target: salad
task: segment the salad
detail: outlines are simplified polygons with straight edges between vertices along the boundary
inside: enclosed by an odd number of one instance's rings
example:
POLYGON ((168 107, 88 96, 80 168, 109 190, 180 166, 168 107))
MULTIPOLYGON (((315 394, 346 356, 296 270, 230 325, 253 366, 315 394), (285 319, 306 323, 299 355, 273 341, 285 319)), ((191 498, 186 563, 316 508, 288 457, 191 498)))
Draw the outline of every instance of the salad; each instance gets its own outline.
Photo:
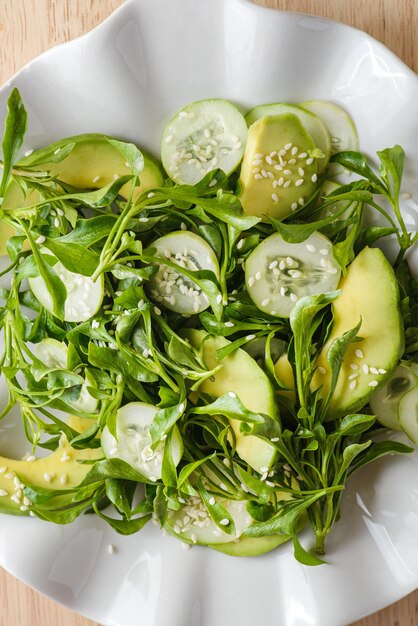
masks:
POLYGON ((390 430, 403 430, 415 444, 418 440, 418 282, 411 273, 405 256, 418 237, 407 230, 399 207, 404 156, 401 146, 381 150, 377 167, 360 151, 353 121, 335 104, 314 100, 296 105, 281 103, 257 106, 244 116, 234 105, 220 98, 191 103, 175 114, 162 135, 161 162, 133 144, 98 134, 77 135, 20 155, 28 118, 18 90, 10 95, 3 142, 2 176, 0 186, 0 254, 8 255, 1 272, 6 286, 0 290, 0 325, 4 341, 0 357, 0 370, 6 391, 0 418, 18 404, 31 452, 22 461, 0 456, 0 511, 66 525, 84 513, 97 514, 121 534, 134 534, 152 519, 186 545, 201 544, 233 556, 260 555, 291 539, 297 560, 308 565, 322 564, 326 538, 338 519, 345 486, 352 473, 382 455, 411 452, 413 448, 390 437, 390 430), (392 265, 375 243, 389 236, 397 242, 397 257, 392 265), (307 525, 313 529, 314 545, 302 546, 298 535, 307 525), (379 226, 367 222, 371 212, 382 216, 379 226))

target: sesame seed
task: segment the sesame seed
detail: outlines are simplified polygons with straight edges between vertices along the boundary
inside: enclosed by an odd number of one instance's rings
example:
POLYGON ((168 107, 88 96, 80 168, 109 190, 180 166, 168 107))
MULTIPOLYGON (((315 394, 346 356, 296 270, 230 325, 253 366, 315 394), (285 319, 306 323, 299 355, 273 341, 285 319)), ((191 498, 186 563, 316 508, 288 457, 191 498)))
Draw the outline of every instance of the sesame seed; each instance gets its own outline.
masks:
POLYGON ((276 260, 272 262, 268 266, 270 270, 274 269, 278 265, 278 261, 276 260))
POLYGON ((227 327, 233 327, 236 325, 232 322, 228 321, 223 324, 227 327))
POLYGON ((245 337, 245 339, 248 341, 250 341, 256 338, 256 335, 254 334, 250 334, 245 337))
POLYGON ((265 483, 267 486, 273 487, 275 486, 274 483, 268 480, 266 480, 265 483))
POLYGON ((362 368, 364 373, 367 374, 369 373, 369 366, 367 364, 363 364, 362 368))
POLYGON ((315 183, 317 181, 318 177, 316 173, 311 176, 311 181, 315 183))
POLYGON ((157 307, 155 305, 154 310, 155 315, 160 316, 161 314, 161 310, 157 307))
POLYGON ((296 302, 298 299, 297 295, 293 293, 291 293, 289 297, 292 302, 296 302))
POLYGON ((44 243, 46 239, 45 236, 42 235, 40 236, 36 239, 36 243, 38 244, 42 244, 44 243))
POLYGON ((373 380, 368 383, 368 386, 373 388, 379 385, 378 381, 374 380, 373 380))
POLYGON ((5 466, 1 467, 0 468, 0 474, 2 474, 6 472, 7 471, 7 467, 5 466))
POLYGON ((24 504, 24 505, 29 507, 32 503, 30 499, 25 496, 23 500, 24 504))
POLYGON ((299 179, 295 182, 295 186, 297 186, 297 187, 302 185, 304 181, 304 179, 302 178, 300 179, 299 179))
POLYGON ((284 146, 284 150, 286 151, 291 149, 292 145, 292 143, 288 143, 284 146))
POLYGON ((383 368, 379 368, 378 371, 379 374, 383 374, 381 375, 388 373, 386 372, 388 371, 383 368))
POLYGON ((229 521, 227 518, 223 518, 220 522, 219 521, 220 525, 226 526, 229 525, 230 522, 229 521))
POLYGON ((218 294, 216 298, 216 302, 219 304, 223 303, 222 302, 222 295, 220 294, 218 294))
POLYGON ((284 188, 288 188, 290 186, 291 182, 290 180, 287 180, 283 185, 284 188))
POLYGON ((355 351, 355 355, 359 358, 361 359, 364 358, 364 355, 361 349, 356 349, 355 351))
POLYGON ((110 554, 114 554, 115 550, 115 548, 112 544, 108 544, 107 549, 108 553, 110 554))
POLYGON ((120 176, 118 174, 114 174, 113 178, 115 179, 113 180, 118 180, 120 176))
POLYGON ((282 186, 284 183, 284 178, 282 177, 281 176, 277 182, 278 186, 282 186))
POLYGON ((281 288, 280 286, 280 294, 283 298, 286 294, 287 289, 286 288, 282 286, 281 288))
POLYGON ((278 437, 273 437, 272 439, 271 437, 271 442, 273 442, 274 443, 279 441, 281 439, 278 437))
POLYGON ((352 380, 349 385, 349 389, 352 390, 354 390, 355 389, 357 385, 357 381, 356 380, 352 380))
POLYGON ((283 170, 283 173, 286 175, 291 175, 292 173, 292 171, 288 169, 284 169, 286 170, 283 170))
POLYGON ((299 166, 298 171, 299 175, 303 177, 305 172, 304 173, 304 169, 300 167, 299 166))
POLYGON ((301 152, 300 154, 299 152, 298 158, 302 159, 306 157, 307 155, 307 153, 305 152, 301 152))
POLYGON ((271 197, 274 202, 278 202, 279 200, 279 198, 276 193, 272 193, 274 194, 271 194, 271 197))
POLYGON ((312 164, 314 159, 311 157, 307 159, 306 162, 307 165, 311 165, 312 164))
POLYGON ((50 483, 52 479, 51 480, 51 475, 48 473, 44 473, 43 477, 46 482, 50 483))
POLYGON ((299 149, 295 146, 294 146, 291 151, 292 156, 293 155, 296 155, 298 150, 299 149))
POLYGON ((265 169, 262 169, 261 172, 262 177, 267 178, 267 173, 265 169))
POLYGON ((370 367, 369 369, 370 373, 377 375, 379 373, 378 369, 374 367, 370 367))
POLYGON ((261 305, 265 307, 266 306, 270 303, 270 298, 265 298, 267 299, 262 300, 261 305))
POLYGON ((23 511, 28 511, 29 509, 30 508, 26 505, 22 505, 21 507, 20 505, 20 510, 23 511))
POLYGON ((214 497, 212 496, 209 500, 209 504, 213 506, 214 504, 215 506, 216 501, 214 497))
POLYGON ((100 177, 101 176, 95 176, 92 180, 93 183, 97 183, 99 181, 100 177))
POLYGON ((357 378, 358 378, 359 374, 359 373, 355 372, 357 373, 350 374, 348 377, 349 380, 353 380, 357 378))
POLYGON ((259 271, 257 271, 255 275, 255 278, 257 281, 261 279, 261 272, 259 271))
POLYGON ((254 179, 259 180, 260 180, 264 177, 262 175, 257 173, 256 175, 255 173, 254 179))
POLYGON ((314 245, 310 244, 306 244, 306 249, 310 252, 316 252, 316 247, 314 245))
POLYGON ((273 165, 273 160, 269 155, 265 157, 265 161, 270 165, 273 165))
POLYGON ((24 153, 25 158, 26 157, 27 157, 31 155, 34 151, 33 149, 30 149, 28 150, 24 153))
POLYGON ((244 239, 240 239, 242 240, 238 241, 237 245, 237 249, 241 249, 243 247, 244 243, 244 239))
POLYGON ((5 473, 5 477, 8 479, 13 479, 14 475, 14 473, 10 472, 6 474, 5 473))
POLYGON ((7 491, 2 489, 0 489, 0 497, 4 497, 9 495, 7 491))
POLYGON ((298 200, 299 205, 303 206, 305 202, 305 199, 302 197, 301 196, 298 200))
POLYGON ((321 374, 326 374, 327 369, 322 366, 318 366, 318 372, 321 374))
POLYGON ((251 287, 253 286, 255 281, 254 277, 249 277, 248 282, 248 286, 251 287))
POLYGON ((286 267, 285 261, 283 260, 281 260, 279 264, 279 268, 280 270, 284 270, 286 267))
POLYGON ((256 153, 255 156, 256 159, 260 159, 264 158, 264 154, 260 153, 256 153))
POLYGON ((298 208, 298 204, 295 202, 291 204, 291 210, 294 211, 298 208))
POLYGON ((359 366, 357 364, 353 363, 351 363, 350 366, 351 369, 355 371, 359 369, 359 366))

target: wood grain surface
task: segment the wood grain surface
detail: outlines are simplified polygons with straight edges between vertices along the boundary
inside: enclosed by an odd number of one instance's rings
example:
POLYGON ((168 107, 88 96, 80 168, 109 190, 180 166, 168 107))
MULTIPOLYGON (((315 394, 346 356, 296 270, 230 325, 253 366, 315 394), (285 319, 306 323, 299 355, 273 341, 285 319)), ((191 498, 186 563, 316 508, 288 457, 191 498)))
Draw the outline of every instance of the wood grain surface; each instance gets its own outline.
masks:
MULTIPOLYGON (((7 81, 18 69, 49 47, 67 41, 87 32, 122 4, 122 0, 0 0, 0 85, 7 81)), ((418 0, 257 0, 258 4, 284 10, 291 10, 324 16, 362 29, 387 45, 411 67, 418 72, 418 0)), ((0 626, 96 626, 92 622, 46 599, 16 580, 4 571, 0 571, 0 626)), ((418 591, 378 613, 357 622, 354 626, 418 626, 418 591)))

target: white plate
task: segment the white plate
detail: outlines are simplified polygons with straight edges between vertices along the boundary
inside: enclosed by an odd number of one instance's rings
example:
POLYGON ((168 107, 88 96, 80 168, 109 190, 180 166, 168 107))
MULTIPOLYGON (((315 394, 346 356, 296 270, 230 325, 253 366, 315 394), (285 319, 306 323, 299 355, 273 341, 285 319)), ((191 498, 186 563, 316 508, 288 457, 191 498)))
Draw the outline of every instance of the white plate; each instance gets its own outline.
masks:
MULTIPOLYGON (((30 123, 25 149, 36 148, 64 136, 84 132, 102 132, 133 140, 158 154, 161 131, 175 110, 189 101, 215 96, 230 99, 245 108, 268 101, 298 101, 314 98, 329 99, 342 105, 356 120, 362 149, 370 153, 399 142, 409 155, 404 188, 418 198, 418 157, 417 76, 388 50, 362 32, 323 19, 262 9, 242 0, 130 0, 89 35, 48 52, 26 67, 0 93, 0 118, 4 119, 6 100, 13 86, 19 87, 28 110, 30 123)), ((119 537, 94 517, 85 517, 69 527, 52 526, 35 520, 0 516, 0 563, 19 578, 58 601, 107 626, 252 626, 262 618, 263 626, 341 626, 393 602, 418 586, 418 453, 405 458, 386 459, 367 468, 352 481, 345 497, 342 515, 328 543, 328 565, 310 569, 295 562, 288 545, 260 558, 235 559, 197 547, 187 551, 152 526, 130 538, 119 537), (106 549, 111 542, 117 551, 111 556, 106 549)), ((417 206, 413 199, 403 202, 412 229, 416 218, 417 206)))

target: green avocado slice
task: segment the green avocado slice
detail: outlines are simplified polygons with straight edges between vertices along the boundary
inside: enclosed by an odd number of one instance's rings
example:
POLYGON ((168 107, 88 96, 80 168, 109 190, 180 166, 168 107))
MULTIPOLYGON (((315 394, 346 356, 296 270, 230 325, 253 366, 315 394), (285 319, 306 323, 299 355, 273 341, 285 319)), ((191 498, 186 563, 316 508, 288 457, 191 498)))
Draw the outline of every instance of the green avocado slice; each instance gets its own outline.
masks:
MULTIPOLYGON (((22 460, 12 459, 0 456, 0 512, 17 515, 29 515, 31 503, 25 498, 21 481, 37 487, 60 490, 71 489, 80 484, 91 468, 91 464, 80 464, 78 460, 94 460, 102 457, 103 453, 100 448, 92 449, 73 449, 64 436, 63 436, 57 449, 48 456, 34 460, 22 460)), ((65 496, 59 496, 61 504, 65 496)))
MULTIPOLYGON (((46 163, 35 166, 38 171, 48 171, 64 182, 80 189, 93 189, 105 186, 113 181, 117 177, 130 174, 130 170, 123 155, 108 141, 106 136, 101 134, 82 134, 63 139, 47 147, 38 150, 20 160, 16 167, 24 168, 30 166, 35 160, 39 160, 43 152, 59 151, 69 144, 74 143, 74 148, 65 159, 57 163, 46 163)), ((140 174, 140 184, 135 191, 136 195, 149 189, 162 186, 164 182, 164 174, 161 166, 155 158, 141 149, 144 159, 144 167, 140 174)), ((7 189, 2 207, 7 209, 23 206, 29 206, 39 201, 39 193, 34 191, 25 195, 17 183, 12 180, 7 189)), ((13 229, 6 224, 2 224, 0 231, 0 256, 6 253, 6 241, 15 234, 13 229)), ((120 195, 128 198, 131 188, 128 182, 120 191, 120 195)))
MULTIPOLYGON (((205 380, 199 387, 200 391, 216 398, 221 396, 231 391, 235 393, 246 407, 253 412, 266 414, 275 419, 277 418, 278 412, 273 389, 268 378, 252 357, 243 350, 238 349, 220 362, 216 356, 216 351, 230 343, 226 338, 210 335, 203 331, 187 329, 184 335, 194 347, 202 346, 204 360, 208 368, 211 369, 222 363, 222 369, 209 379, 205 380)), ((231 419, 231 425, 235 433, 237 454, 254 469, 261 473, 271 466, 276 456, 276 448, 263 440, 251 435, 244 435, 240 430, 240 422, 231 419)))
POLYGON ((208 544, 208 547, 230 556, 247 557, 261 555, 273 550, 290 539, 290 536, 285 534, 279 534, 256 538, 251 537, 241 536, 238 540, 227 543, 213 544, 208 544))
POLYGON ((345 354, 336 388, 331 399, 328 411, 329 420, 359 410, 368 402, 373 392, 383 384, 391 375, 403 353, 404 337, 397 280, 392 267, 380 249, 365 247, 348 267, 346 276, 341 279, 339 286, 341 293, 332 305, 333 315, 333 324, 331 332, 316 361, 316 369, 312 382, 312 390, 321 387, 321 396, 328 393, 331 383, 331 370, 327 358, 328 349, 333 341, 355 326, 361 319, 361 325, 358 335, 361 340, 350 344, 345 354))

